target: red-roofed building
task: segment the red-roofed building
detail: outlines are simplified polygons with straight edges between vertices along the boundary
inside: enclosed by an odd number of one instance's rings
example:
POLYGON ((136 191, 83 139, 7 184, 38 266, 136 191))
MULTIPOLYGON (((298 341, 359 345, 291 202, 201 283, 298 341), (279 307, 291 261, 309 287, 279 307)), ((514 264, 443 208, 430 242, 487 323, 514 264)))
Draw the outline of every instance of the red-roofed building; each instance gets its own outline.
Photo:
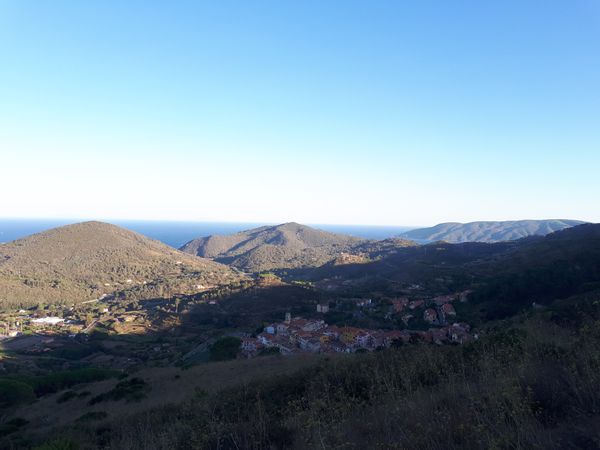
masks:
POLYGON ((412 310, 422 307, 425 303, 424 300, 414 300, 408 303, 408 308, 412 310))
POLYGON ((428 330, 431 336, 433 342, 437 344, 443 344, 448 338, 448 331, 446 328, 442 328, 436 329, 433 328, 428 330))
POLYGON ((393 307, 395 312, 398 313, 402 312, 404 308, 408 305, 408 299, 406 298, 399 298, 397 299, 393 299, 392 302, 393 307))
POLYGON ((390 347, 394 342, 398 340, 404 343, 408 343, 410 340, 410 332, 403 330, 393 330, 384 332, 384 340, 383 345, 386 347, 390 347))
POLYGON ((440 306, 449 302, 455 301, 456 295, 452 294, 454 295, 448 295, 438 296, 433 299, 433 301, 436 305, 440 306))
POLYGON ((454 308, 452 304, 448 303, 446 303, 441 306, 441 311, 446 315, 450 315, 455 316, 456 314, 455 308, 454 308))
POLYGON ((423 315, 423 319, 429 323, 433 324, 437 324, 438 322, 438 316, 436 311, 432 308, 428 308, 424 311, 423 315))

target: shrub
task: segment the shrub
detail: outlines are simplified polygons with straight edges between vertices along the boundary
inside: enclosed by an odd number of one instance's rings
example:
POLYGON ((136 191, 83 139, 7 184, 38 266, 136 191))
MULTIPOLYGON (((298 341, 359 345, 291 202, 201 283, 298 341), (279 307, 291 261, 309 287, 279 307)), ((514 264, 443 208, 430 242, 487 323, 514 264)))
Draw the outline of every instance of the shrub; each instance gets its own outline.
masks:
POLYGON ((239 338, 233 337, 223 337, 215 342, 210 348, 210 361, 223 361, 233 359, 235 359, 240 351, 241 341, 239 338))
POLYGON ((9 379, 2 379, 0 382, 0 408, 14 407, 16 405, 33 401, 35 398, 33 387, 28 384, 17 380, 9 379))
POLYGON ((278 347, 264 347, 266 348, 262 348, 258 353, 258 356, 279 355, 282 353, 278 347))
POLYGON ((61 439, 52 440, 39 446, 33 448, 33 450, 77 450, 78 446, 74 442, 70 440, 61 438, 61 439))
POLYGON ((93 411, 84 414, 77 419, 77 422, 88 422, 98 420, 100 420, 105 418, 109 415, 104 411, 93 411))
POLYGON ((129 402, 134 401, 138 401, 145 397, 148 390, 150 389, 148 385, 143 379, 135 377, 129 380, 121 381, 111 390, 105 393, 98 395, 89 400, 88 404, 92 405, 104 401, 117 401, 123 399, 129 402))
POLYGON ((1 425, 0 426, 0 437, 8 435, 16 431, 20 428, 29 422, 25 419, 17 417, 1 425))
POLYGON ((47 375, 22 380, 32 386, 36 395, 41 396, 50 393, 58 392, 63 389, 71 387, 77 384, 99 381, 118 376, 122 372, 108 369, 85 368, 58 372, 47 375))
POLYGON ((57 398, 56 402, 59 403, 63 403, 68 401, 79 396, 78 395, 75 391, 70 390, 63 393, 57 398))

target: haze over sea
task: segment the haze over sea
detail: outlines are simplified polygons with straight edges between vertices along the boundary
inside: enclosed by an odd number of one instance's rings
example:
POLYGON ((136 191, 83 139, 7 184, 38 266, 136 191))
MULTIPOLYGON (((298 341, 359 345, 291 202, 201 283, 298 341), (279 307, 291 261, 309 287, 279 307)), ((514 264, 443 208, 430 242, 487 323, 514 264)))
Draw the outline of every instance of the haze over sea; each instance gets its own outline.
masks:
MULTIPOLYGON (((107 220, 107 222, 117 225, 142 234, 176 248, 195 238, 216 234, 229 234, 262 226, 275 224, 236 222, 192 222, 158 221, 107 220)), ((5 243, 52 228, 82 221, 74 219, 0 219, 0 243, 5 243)), ((414 227, 392 226, 330 225, 308 224, 309 225, 329 232, 353 235, 357 237, 372 239, 383 239, 395 236, 414 227)))

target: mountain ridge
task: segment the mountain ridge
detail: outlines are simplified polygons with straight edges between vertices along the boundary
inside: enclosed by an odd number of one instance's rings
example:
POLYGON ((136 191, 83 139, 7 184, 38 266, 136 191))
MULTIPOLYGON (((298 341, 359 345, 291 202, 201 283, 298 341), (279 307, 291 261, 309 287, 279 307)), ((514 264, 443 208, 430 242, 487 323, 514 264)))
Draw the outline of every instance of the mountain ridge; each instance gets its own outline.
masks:
POLYGON ((331 233, 294 222, 289 222, 278 225, 261 227, 229 235, 213 235, 194 239, 180 248, 184 252, 208 258, 248 271, 258 271, 274 269, 305 267, 322 265, 344 252, 349 251, 368 240, 341 234, 331 233))
POLYGON ((524 220, 502 221, 478 221, 465 223, 455 222, 444 222, 431 227, 410 230, 399 235, 401 237, 415 240, 422 243, 438 241, 444 241, 452 243, 473 242, 497 242, 514 240, 530 236, 543 236, 556 231, 587 223, 583 221, 562 219, 547 219, 545 220, 524 220))

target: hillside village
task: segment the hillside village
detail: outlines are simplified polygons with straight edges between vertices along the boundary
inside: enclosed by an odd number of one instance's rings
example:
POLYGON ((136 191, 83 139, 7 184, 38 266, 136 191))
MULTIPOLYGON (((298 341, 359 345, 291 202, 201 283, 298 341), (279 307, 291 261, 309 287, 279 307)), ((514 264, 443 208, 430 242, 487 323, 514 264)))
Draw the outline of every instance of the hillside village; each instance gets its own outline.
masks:
MULTIPOLYGON (((465 302, 469 291, 458 293, 459 294, 439 296, 426 300, 411 300, 404 298, 392 299, 392 313, 401 314, 406 322, 415 315, 421 313, 424 321, 433 326, 426 330, 413 330, 409 329, 395 330, 374 330, 357 327, 329 325, 322 319, 309 319, 301 317, 292 317, 288 312, 284 321, 267 325, 256 337, 246 337, 242 339, 242 352, 245 357, 257 356, 265 348, 277 349, 283 355, 308 352, 313 353, 351 353, 359 351, 372 351, 419 340, 435 344, 454 343, 461 344, 478 337, 471 333, 471 328, 467 323, 453 321, 457 314, 451 302, 457 300, 465 302)), ((356 302, 359 307, 369 307, 372 303, 372 299, 361 299, 356 302)), ((329 311, 329 305, 317 304, 317 311, 325 314, 329 311)))
POLYGON ((388 348, 392 346, 419 340, 426 342, 439 344, 448 343, 464 343, 476 337, 470 333, 470 326, 465 323, 458 323, 438 328, 432 328, 426 331, 414 330, 372 330, 353 327, 338 327, 334 325, 327 325, 323 320, 305 319, 301 317, 288 317, 285 321, 269 325, 256 337, 247 337, 242 339, 242 353, 247 357, 256 356, 263 348, 277 348, 282 355, 289 355, 306 352, 313 353, 351 353, 359 351, 373 351, 379 348, 388 348))
MULTIPOLYGON (((271 349, 285 355, 301 353, 351 353, 359 351, 369 351, 418 340, 438 344, 467 342, 475 337, 467 323, 459 321, 453 303, 466 301, 469 291, 449 295, 412 299, 405 297, 385 299, 358 298, 335 302, 318 301, 313 315, 292 317, 292 313, 287 313, 283 321, 269 324, 257 335, 239 329, 235 332, 241 339, 241 357, 253 357, 271 349), (327 320, 340 309, 346 308, 351 307, 350 317, 362 318, 368 315, 378 318, 374 323, 385 324, 385 329, 381 329, 337 323, 327 320)), ((2 313, 0 317, 0 339, 10 346, 16 346, 31 353, 39 353, 66 343, 63 339, 70 338, 80 341, 99 327, 113 334, 140 334, 167 328, 177 321, 177 313, 183 309, 178 298, 140 302, 137 308, 125 308, 106 297, 104 300, 71 307, 35 308, 2 313), (17 343, 19 338, 36 335, 39 339, 30 339, 17 343), (58 338, 49 345, 48 337, 58 338)), ((219 308, 217 300, 202 300, 207 307, 219 308)))

